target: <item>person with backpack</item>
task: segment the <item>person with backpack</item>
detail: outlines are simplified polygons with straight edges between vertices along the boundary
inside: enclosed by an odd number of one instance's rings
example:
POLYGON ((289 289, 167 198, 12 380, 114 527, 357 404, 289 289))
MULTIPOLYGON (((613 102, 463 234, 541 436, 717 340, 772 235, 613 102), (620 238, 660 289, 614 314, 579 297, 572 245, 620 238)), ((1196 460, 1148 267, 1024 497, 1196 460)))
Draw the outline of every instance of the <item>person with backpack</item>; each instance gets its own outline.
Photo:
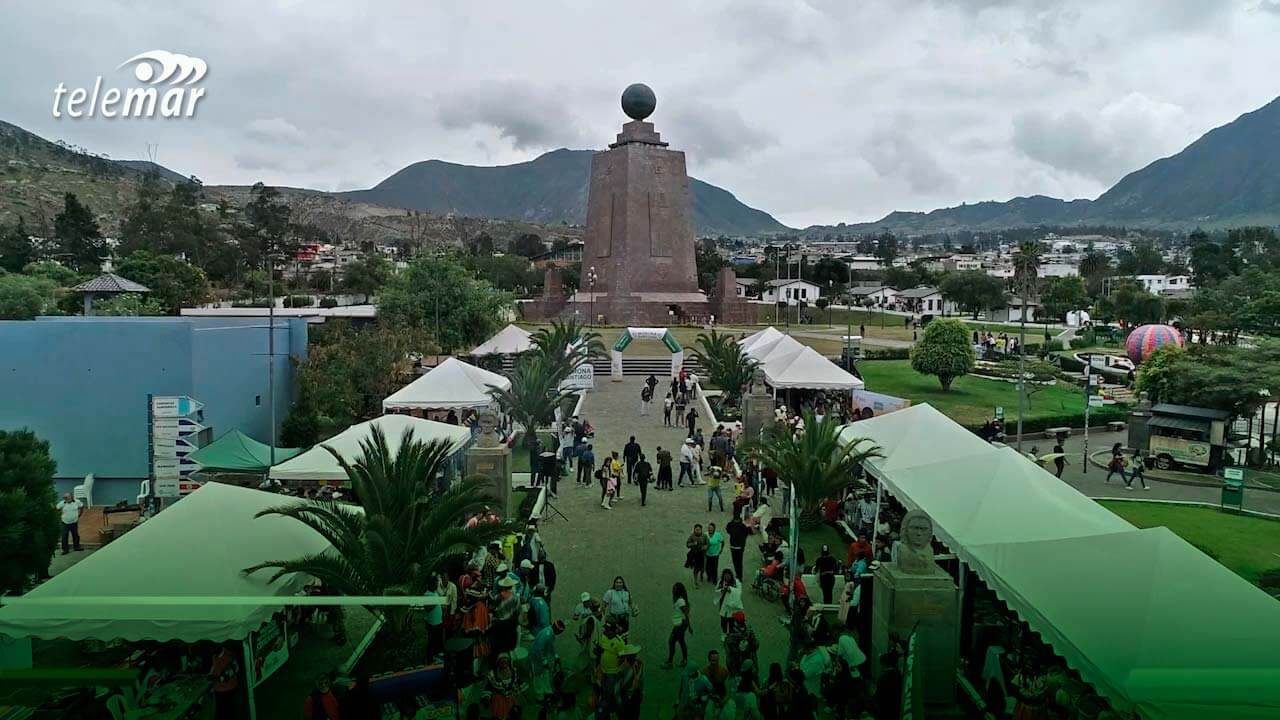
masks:
POLYGON ((664 489, 669 491, 673 490, 672 456, 670 452, 658 446, 656 452, 656 460, 658 464, 656 488, 660 490, 664 489))
POLYGON ((1141 482, 1142 487, 1145 491, 1150 489, 1145 480, 1145 462, 1140 449, 1134 449, 1133 453, 1128 463, 1129 477, 1126 483, 1126 490, 1133 490, 1133 482, 1135 479, 1141 482))
POLYGON ((641 390, 640 397, 640 417, 648 416, 653 396, 653 391, 648 385, 644 385, 641 390))

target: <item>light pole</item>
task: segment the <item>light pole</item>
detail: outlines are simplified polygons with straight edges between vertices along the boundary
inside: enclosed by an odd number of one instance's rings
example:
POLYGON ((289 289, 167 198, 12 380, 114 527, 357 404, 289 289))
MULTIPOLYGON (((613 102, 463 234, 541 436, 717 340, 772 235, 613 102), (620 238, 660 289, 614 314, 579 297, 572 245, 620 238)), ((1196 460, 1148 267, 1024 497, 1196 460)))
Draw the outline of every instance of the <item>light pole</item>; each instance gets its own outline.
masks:
POLYGON ((273 467, 275 463, 276 433, 276 410, 274 374, 274 285, 275 256, 271 253, 267 253, 269 306, 268 319, 268 391, 270 410, 270 434, 269 467, 273 467))
POLYGON ((589 287, 589 310, 590 314, 588 326, 592 326, 595 320, 594 309, 594 303, 595 287, 598 277, 595 266, 590 266, 586 277, 589 287))

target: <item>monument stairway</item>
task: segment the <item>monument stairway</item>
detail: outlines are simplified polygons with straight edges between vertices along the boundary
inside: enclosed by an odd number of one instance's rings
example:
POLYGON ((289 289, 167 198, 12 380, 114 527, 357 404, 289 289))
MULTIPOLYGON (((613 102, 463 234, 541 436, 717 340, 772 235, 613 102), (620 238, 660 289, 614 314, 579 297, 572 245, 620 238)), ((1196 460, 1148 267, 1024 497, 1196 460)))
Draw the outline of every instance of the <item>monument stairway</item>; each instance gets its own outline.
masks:
MULTIPOLYGON (((659 378, 670 377, 671 360, 669 356, 635 357, 623 357, 623 376, 646 376, 653 374, 659 378)), ((686 355, 683 366, 686 370, 703 375, 703 369, 697 359, 686 355)), ((608 362, 596 362, 594 368, 596 376, 610 376, 611 368, 608 362)))

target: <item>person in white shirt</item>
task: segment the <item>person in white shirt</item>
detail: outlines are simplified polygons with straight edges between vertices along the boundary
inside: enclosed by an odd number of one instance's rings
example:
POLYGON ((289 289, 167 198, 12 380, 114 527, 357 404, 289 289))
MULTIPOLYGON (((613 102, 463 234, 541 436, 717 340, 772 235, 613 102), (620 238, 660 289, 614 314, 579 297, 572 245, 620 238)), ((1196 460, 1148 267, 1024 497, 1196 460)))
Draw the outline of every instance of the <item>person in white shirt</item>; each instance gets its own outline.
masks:
POLYGON ((74 498, 72 492, 68 492, 63 495, 63 500, 55 506, 59 512, 62 525, 61 540, 62 555, 68 555, 70 551, 68 547, 68 537, 72 537, 74 550, 79 551, 83 550, 78 530, 78 521, 83 508, 81 504, 74 498))
POLYGON ((870 534, 876 519, 876 504, 871 496, 865 496, 858 502, 858 512, 860 516, 860 531, 870 534))
POLYGON ((680 450, 680 468, 679 475, 677 479, 677 485, 683 486, 685 477, 688 476, 690 485, 696 484, 693 468, 696 458, 692 439, 686 439, 680 450))

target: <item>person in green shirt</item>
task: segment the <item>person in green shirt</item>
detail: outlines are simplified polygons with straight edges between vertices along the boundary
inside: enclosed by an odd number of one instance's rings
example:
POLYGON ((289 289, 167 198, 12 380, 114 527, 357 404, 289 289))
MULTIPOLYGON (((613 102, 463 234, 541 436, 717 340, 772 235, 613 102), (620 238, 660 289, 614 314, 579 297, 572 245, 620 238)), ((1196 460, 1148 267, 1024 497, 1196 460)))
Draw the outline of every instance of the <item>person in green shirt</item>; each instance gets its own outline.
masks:
POLYGON ((718 566, 724 543, 724 536, 717 528, 715 523, 708 523, 707 530, 706 571, 706 577, 710 579, 718 576, 719 570, 718 566))

